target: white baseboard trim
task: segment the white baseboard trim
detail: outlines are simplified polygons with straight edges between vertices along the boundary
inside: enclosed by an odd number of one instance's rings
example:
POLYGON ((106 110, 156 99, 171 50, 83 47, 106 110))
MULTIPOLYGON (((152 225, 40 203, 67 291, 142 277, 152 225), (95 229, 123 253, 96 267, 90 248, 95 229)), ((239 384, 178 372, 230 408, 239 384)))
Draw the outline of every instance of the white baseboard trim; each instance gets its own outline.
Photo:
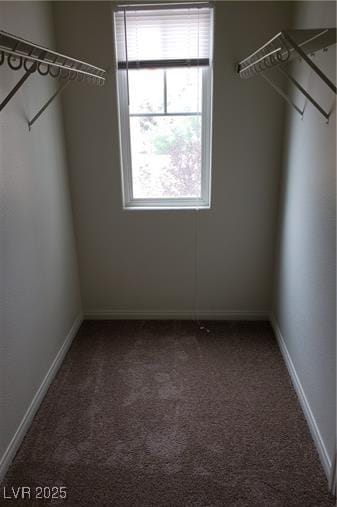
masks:
MULTIPOLYGON (((148 310, 144 311, 101 309, 94 309, 92 310, 85 311, 84 318, 88 320, 172 320, 195 320, 196 315, 192 310, 182 311, 157 311, 148 310)), ((268 312, 260 311, 218 311, 207 310, 203 311, 198 311, 197 318, 201 320, 269 320, 268 312)))
POLYGON ((274 331, 281 352, 286 365, 295 390, 297 394, 300 404, 308 425, 315 444, 324 470, 329 481, 332 473, 332 464, 314 416, 304 390, 297 373, 276 319, 272 313, 270 316, 270 321, 274 331))
POLYGON ((336 459, 337 457, 336 453, 334 459, 331 469, 330 479, 329 482, 329 488, 332 495, 336 496, 337 482, 337 464, 336 459))
POLYGON ((26 433, 29 428, 36 413, 49 387, 62 363, 65 356, 83 320, 83 316, 79 315, 75 320, 64 342, 59 350, 48 371, 32 400, 12 439, 0 461, 0 482, 3 480, 11 463, 15 456, 26 433))

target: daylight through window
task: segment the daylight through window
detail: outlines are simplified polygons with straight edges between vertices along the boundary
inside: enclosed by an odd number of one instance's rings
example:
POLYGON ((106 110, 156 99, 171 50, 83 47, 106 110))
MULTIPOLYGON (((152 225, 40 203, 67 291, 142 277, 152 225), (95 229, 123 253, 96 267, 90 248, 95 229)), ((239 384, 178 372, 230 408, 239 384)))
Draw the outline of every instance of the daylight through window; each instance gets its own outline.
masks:
POLYGON ((115 30, 121 154, 124 206, 150 208, 165 207, 210 207, 211 119, 212 77, 212 9, 206 4, 181 5, 176 6, 120 6, 115 13, 115 30))

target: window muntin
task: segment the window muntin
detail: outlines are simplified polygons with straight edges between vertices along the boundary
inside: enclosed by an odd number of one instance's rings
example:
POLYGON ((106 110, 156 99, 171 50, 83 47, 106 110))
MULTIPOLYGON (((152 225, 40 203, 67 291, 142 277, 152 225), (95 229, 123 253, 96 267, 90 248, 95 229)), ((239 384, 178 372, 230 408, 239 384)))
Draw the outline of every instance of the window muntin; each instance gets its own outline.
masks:
POLYGON ((156 9, 154 13, 150 11, 123 11, 115 13, 115 24, 117 45, 119 116, 124 206, 149 208, 168 207, 210 207, 211 104, 211 85, 212 73, 210 57, 205 66, 205 55, 211 55, 211 17, 209 8, 193 9, 175 9, 156 9), (182 58, 177 60, 180 47, 180 57, 193 56, 186 61, 182 58), (199 28, 203 19, 204 27, 202 35, 199 28), (175 24, 178 28, 174 39, 175 24))

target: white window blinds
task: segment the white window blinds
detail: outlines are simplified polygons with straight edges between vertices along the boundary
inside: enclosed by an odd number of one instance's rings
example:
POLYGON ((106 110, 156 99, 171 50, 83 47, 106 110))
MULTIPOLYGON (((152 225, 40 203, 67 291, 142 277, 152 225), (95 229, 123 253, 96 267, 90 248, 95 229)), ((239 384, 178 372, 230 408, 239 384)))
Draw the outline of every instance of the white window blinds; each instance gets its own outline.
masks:
POLYGON ((122 69, 128 68, 175 67, 192 65, 205 66, 210 64, 212 49, 212 8, 207 4, 193 4, 175 7, 152 5, 137 7, 119 7, 115 13, 115 27, 118 68, 122 69))

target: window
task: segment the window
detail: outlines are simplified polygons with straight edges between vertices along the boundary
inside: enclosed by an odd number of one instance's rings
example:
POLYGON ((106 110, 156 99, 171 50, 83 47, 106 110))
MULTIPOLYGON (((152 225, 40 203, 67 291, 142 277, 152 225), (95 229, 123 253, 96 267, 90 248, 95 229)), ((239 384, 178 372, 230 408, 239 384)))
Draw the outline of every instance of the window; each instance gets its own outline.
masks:
POLYGON ((124 6, 118 6, 114 14, 115 29, 121 158, 124 208, 201 208, 210 206, 212 78, 212 8, 207 4, 191 4, 124 6))

